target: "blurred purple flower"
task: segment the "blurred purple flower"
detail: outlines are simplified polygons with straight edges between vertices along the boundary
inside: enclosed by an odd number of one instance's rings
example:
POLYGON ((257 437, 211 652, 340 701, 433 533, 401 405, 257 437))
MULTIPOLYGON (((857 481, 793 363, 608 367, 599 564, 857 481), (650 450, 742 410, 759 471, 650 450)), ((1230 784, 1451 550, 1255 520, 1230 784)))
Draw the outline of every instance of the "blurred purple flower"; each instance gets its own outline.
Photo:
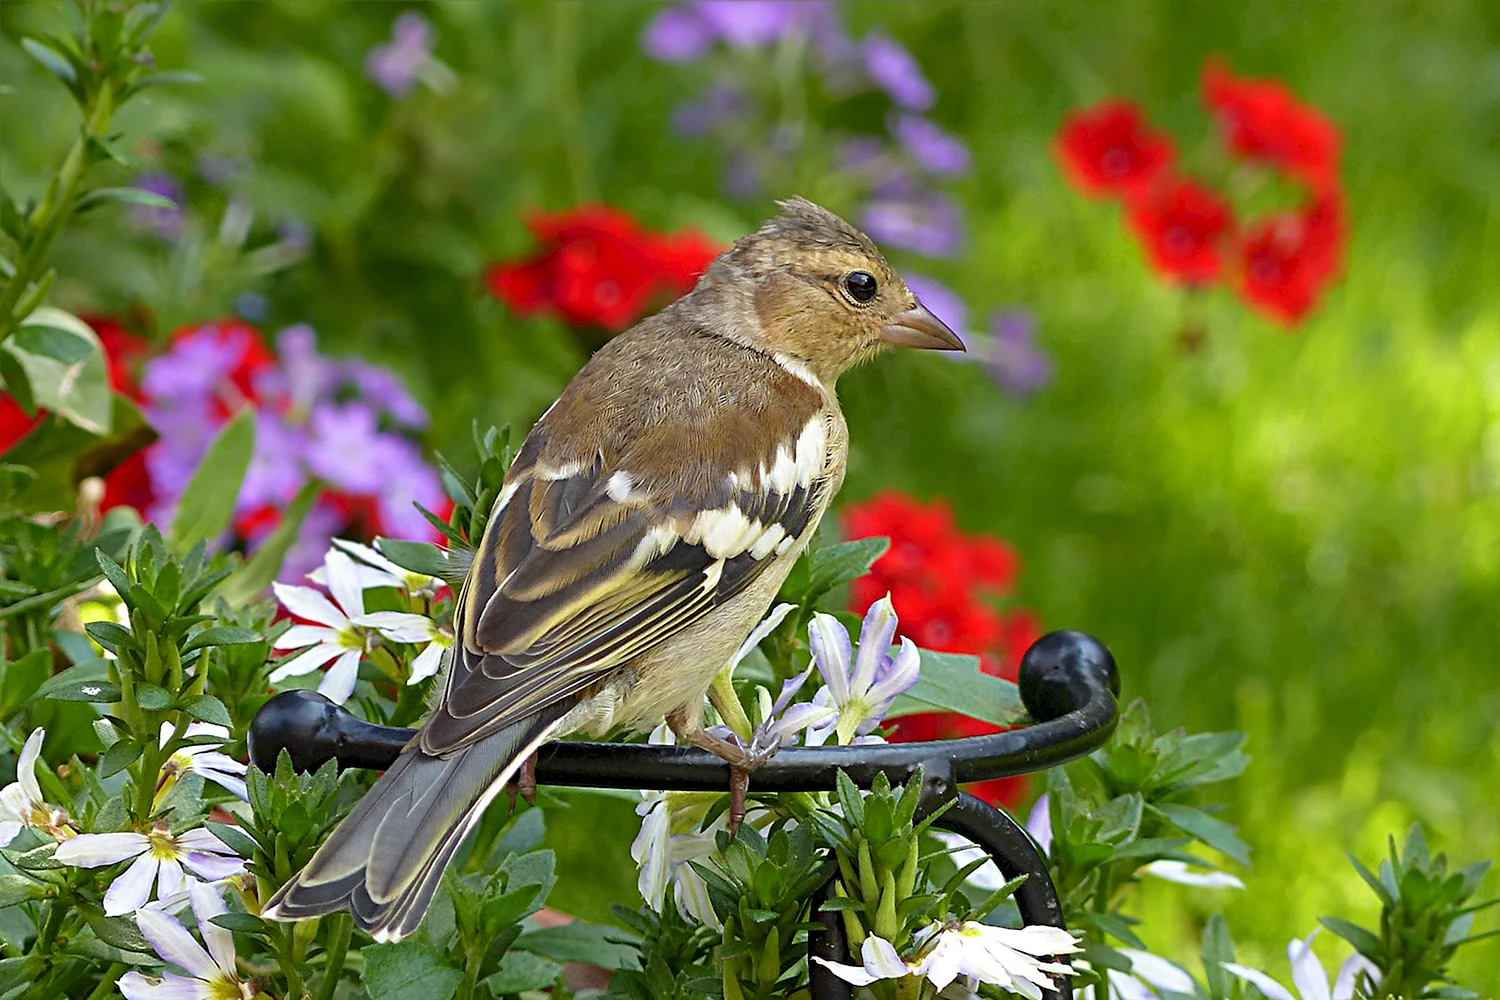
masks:
POLYGON ((266 296, 257 292, 247 291, 239 295, 235 300, 233 310, 236 315, 251 323, 257 323, 263 321, 269 314, 270 303, 266 296))
POLYGON ((290 217, 285 217, 278 221, 275 228, 280 242, 289 249, 304 251, 311 246, 313 235, 312 229, 297 219, 290 217))
POLYGON ((928 119, 917 115, 903 114, 895 116, 890 128, 900 143, 919 165, 929 173, 939 176, 962 176, 970 168, 970 155, 967 145, 959 138, 947 132, 928 119))
POLYGON ((373 407, 362 401, 350 401, 341 404, 320 402, 314 405, 308 418, 309 444, 305 460, 310 471, 339 491, 357 494, 378 494, 393 476, 377 455, 391 439, 379 432, 377 416, 373 407))
POLYGON ((382 526, 392 537, 424 539, 430 536, 433 529, 412 504, 419 504, 429 510, 437 510, 444 504, 444 491, 436 471, 426 462, 417 446, 406 439, 387 436, 376 457, 385 472, 386 480, 377 500, 377 510, 382 526))
POLYGON ((737 86, 716 84, 701 96, 678 106, 673 113, 673 123, 679 133, 689 136, 707 135, 716 127, 739 118, 745 113, 747 105, 744 91, 737 86))
POLYGON ((291 501, 306 481, 306 473, 297 458, 308 452, 308 436, 303 428, 288 424, 281 415, 259 410, 255 415, 255 447, 236 505, 240 511, 254 510, 268 506, 281 508, 291 501))
POLYGON ((248 169, 249 163, 245 158, 228 156, 211 153, 201 153, 197 161, 197 170, 201 179, 210 184, 217 185, 228 184, 248 169))
POLYGON ((316 332, 308 324, 297 324, 279 331, 275 339, 279 364, 260 373, 255 389, 262 397, 278 397, 286 399, 293 414, 306 413, 318 397, 334 391, 336 379, 333 363, 316 352, 316 332))
MULTIPOLYGON (((307 574, 321 565, 331 546, 332 538, 347 527, 347 516, 327 500, 320 500, 310 511, 299 528, 296 539, 284 558, 278 578, 280 582, 291 584, 303 583, 307 574)), ((268 528, 260 538, 253 539, 249 547, 252 552, 272 529, 268 528)), ((407 537, 427 537, 419 535, 407 537)))
POLYGON ((723 183, 727 192, 735 197, 748 198, 760 192, 764 184, 762 170, 744 153, 733 153, 732 158, 725 167, 723 183))
POLYGON ((642 49, 651 57, 664 62, 685 62, 701 58, 718 42, 740 49, 751 49, 773 44, 793 34, 809 35, 817 28, 833 23, 830 6, 821 0, 696 0, 661 11, 649 24, 642 38, 642 49))
POLYGON ((137 177, 133 186, 168 199, 175 204, 172 208, 137 205, 131 208, 129 217, 132 224, 138 228, 152 233, 166 242, 174 243, 182 238, 185 222, 182 207, 184 203, 184 194, 180 183, 172 175, 162 172, 148 172, 137 177))
POLYGON ((401 427, 411 430, 420 430, 428 426, 428 414, 409 393, 400 379, 392 370, 371 365, 358 359, 348 359, 343 363, 340 372, 346 383, 355 387, 362 398, 376 406, 401 427))
POLYGON ((972 338, 968 330, 968 309, 966 304, 956 292, 936 280, 921 274, 907 274, 905 278, 908 288, 926 307, 964 340, 966 347, 972 348, 972 338))
POLYGON ((1029 395, 1044 386, 1052 377, 1052 362, 1035 342, 1036 320, 1031 312, 1011 309, 998 311, 993 315, 991 324, 994 335, 983 351, 985 364, 993 377, 1002 387, 1016 395, 1029 395))
POLYGON ((870 79, 896 103, 904 108, 915 111, 927 111, 936 100, 935 90, 910 52, 896 41, 878 32, 873 32, 865 38, 863 46, 865 69, 870 79))
POLYGON ((964 233, 961 208, 949 197, 941 192, 902 185, 875 194, 862 211, 862 228, 879 243, 885 243, 931 257, 949 257, 955 255, 963 245, 964 233))
POLYGON ((430 23, 422 15, 409 11, 396 18, 392 30, 392 40, 371 50, 366 57, 366 72, 370 79, 393 97, 404 97, 412 91, 431 60, 434 41, 430 23))

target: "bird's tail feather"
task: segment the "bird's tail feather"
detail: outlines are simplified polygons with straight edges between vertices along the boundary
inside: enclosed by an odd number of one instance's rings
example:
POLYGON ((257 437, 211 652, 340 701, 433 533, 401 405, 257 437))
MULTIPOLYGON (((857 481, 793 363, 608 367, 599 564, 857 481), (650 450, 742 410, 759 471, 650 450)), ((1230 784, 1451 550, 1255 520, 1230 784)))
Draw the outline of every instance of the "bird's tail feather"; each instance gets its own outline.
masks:
POLYGON ((332 833, 304 869, 273 896, 261 914, 269 919, 292 920, 327 914, 347 905, 358 925, 380 941, 396 940, 416 930, 456 849, 481 818, 484 811, 535 749, 551 738, 576 699, 567 699, 537 716, 497 732, 447 757, 430 756, 414 746, 404 752, 332 833))

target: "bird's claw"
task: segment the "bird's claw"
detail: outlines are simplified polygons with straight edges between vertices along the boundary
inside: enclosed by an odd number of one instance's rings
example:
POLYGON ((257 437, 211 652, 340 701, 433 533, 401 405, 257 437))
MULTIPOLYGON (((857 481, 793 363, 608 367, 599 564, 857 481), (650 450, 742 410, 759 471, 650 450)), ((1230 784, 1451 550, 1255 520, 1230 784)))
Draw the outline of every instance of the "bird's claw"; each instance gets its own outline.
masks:
POLYGON ((535 773, 536 757, 534 751, 523 763, 507 787, 510 797, 510 803, 511 813, 515 811, 517 798, 524 799, 530 807, 536 805, 537 786, 535 773))
POLYGON ((745 746, 737 738, 726 739, 705 731, 689 735, 689 739, 693 744, 714 754, 730 765, 730 804, 728 812, 728 831, 731 837, 735 836, 746 815, 746 803, 750 776, 757 770, 775 756, 780 746, 780 739, 774 736, 763 723, 753 731, 749 745, 745 746))

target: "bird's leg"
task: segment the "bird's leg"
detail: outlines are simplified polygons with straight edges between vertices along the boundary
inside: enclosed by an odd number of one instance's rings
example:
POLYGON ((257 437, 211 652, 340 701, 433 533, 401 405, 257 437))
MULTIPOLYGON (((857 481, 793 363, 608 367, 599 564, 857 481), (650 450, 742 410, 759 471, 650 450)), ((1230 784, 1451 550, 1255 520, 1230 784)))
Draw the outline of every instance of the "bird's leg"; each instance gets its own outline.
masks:
POLYGON ((511 812, 514 813, 517 797, 523 799, 531 806, 535 806, 537 789, 535 773, 536 761, 536 753, 532 752, 525 760, 508 786, 508 790, 511 801, 511 812))
POLYGON ((681 715, 669 718, 669 724, 679 739, 712 753, 730 765, 730 804, 728 812, 728 832, 732 838, 737 832, 746 815, 746 802, 750 775, 773 757, 779 746, 778 742, 761 743, 759 730, 753 735, 749 748, 710 733, 699 726, 690 726, 681 715))

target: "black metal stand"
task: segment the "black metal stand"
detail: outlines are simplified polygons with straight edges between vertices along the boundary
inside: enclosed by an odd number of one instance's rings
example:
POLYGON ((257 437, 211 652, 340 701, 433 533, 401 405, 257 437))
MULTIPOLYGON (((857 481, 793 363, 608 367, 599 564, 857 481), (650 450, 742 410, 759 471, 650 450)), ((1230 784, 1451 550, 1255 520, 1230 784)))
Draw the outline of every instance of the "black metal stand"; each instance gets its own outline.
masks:
MULTIPOLYGON (((1019 696, 1036 724, 1000 733, 944 741, 852 747, 786 748, 751 777, 751 789, 759 792, 832 791, 839 769, 864 789, 882 772, 894 784, 907 782, 920 768, 923 779, 921 811, 927 815, 954 798, 958 801, 934 825, 964 835, 990 854, 1005 877, 1028 876, 1015 898, 1025 923, 1063 927, 1060 905, 1045 864, 1029 837, 1007 814, 957 789, 963 783, 1035 772, 1086 754, 1106 741, 1117 721, 1119 682, 1113 658, 1105 646, 1083 632, 1061 631, 1042 636, 1024 655, 1018 679, 1019 696)), ((270 771, 283 748, 300 771, 313 770, 332 758, 343 767, 383 769, 391 764, 417 731, 369 724, 312 691, 297 690, 271 698, 252 722, 248 739, 251 759, 260 769, 270 771)), ((690 747, 564 741, 545 745, 537 754, 536 777, 539 784, 681 791, 718 791, 728 788, 729 765, 705 751, 690 747)), ((836 961, 850 961, 837 914, 821 914, 814 900, 814 916, 825 929, 810 936, 809 953, 836 961)), ((849 1000, 852 988, 813 962, 812 995, 819 1000, 849 1000)), ((1067 983, 1048 996, 1071 1000, 1071 986, 1067 983)))

